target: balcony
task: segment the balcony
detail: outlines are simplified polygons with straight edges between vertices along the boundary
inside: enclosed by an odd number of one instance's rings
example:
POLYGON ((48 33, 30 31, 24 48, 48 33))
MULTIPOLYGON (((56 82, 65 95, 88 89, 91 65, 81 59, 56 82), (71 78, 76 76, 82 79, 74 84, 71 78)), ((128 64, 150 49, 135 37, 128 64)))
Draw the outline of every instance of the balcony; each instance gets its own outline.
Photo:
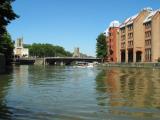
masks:
POLYGON ((133 33, 133 29, 128 29, 128 33, 133 33))
POLYGON ((145 32, 151 31, 152 30, 151 27, 149 28, 145 28, 145 32))
POLYGON ((133 45, 128 45, 128 49, 134 48, 133 47, 133 45))
POLYGON ((125 35, 126 33, 125 32, 121 32, 121 36, 125 35))
POLYGON ((129 41, 133 41, 134 40, 133 37, 129 37, 128 40, 129 41))
POLYGON ((145 40, 151 39, 153 37, 149 36, 145 36, 145 40))
POLYGON ((121 49, 125 49, 125 42, 121 42, 121 49))
POLYGON ((121 42, 124 42, 126 38, 126 36, 125 35, 121 35, 121 42))
POLYGON ((121 42, 125 42, 125 39, 121 39, 121 42))
POLYGON ((145 45, 145 49, 151 49, 151 45, 145 45))
POLYGON ((124 49, 126 48, 121 46, 121 50, 126 50, 124 49))

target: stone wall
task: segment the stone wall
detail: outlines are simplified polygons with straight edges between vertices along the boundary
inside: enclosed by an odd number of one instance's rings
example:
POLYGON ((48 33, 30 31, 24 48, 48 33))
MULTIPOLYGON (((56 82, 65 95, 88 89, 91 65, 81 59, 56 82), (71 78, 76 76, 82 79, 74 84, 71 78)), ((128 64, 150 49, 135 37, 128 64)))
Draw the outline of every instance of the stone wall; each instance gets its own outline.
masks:
POLYGON ((139 62, 135 63, 107 63, 103 64, 104 66, 111 67, 122 67, 135 68, 159 68, 160 70, 160 62, 158 63, 159 62, 155 63, 151 62, 153 63, 150 62, 146 63, 148 62, 140 63, 142 62, 137 63, 139 62))
POLYGON ((44 65, 44 60, 45 62, 44 58, 36 58, 35 61, 35 63, 33 64, 38 65, 44 65))
POLYGON ((6 72, 5 71, 5 56, 4 55, 0 53, 0 73, 6 72))

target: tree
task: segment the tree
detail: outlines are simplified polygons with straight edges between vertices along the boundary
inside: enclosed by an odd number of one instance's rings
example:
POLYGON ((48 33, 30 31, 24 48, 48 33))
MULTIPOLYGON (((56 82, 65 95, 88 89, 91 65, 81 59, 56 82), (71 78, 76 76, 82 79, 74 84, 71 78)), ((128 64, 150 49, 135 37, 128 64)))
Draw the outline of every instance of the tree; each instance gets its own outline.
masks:
POLYGON ((102 32, 101 34, 99 34, 96 40, 97 40, 96 47, 96 55, 99 59, 100 58, 104 59, 105 58, 107 54, 107 50, 106 37, 102 32))
POLYGON ((13 43, 10 35, 8 34, 10 33, 4 33, 2 36, 3 41, 0 41, 0 45, 3 45, 1 46, 0 47, 1 54, 2 52, 4 54, 6 59, 6 63, 9 64, 11 62, 11 58, 13 55, 14 44, 13 43))
POLYGON ((15 12, 14 14, 14 12, 11 5, 15 0, 0 0, 0 39, 2 36, 6 31, 6 26, 13 20, 19 17, 18 16, 15 12))
POLYGON ((29 46, 28 45, 29 51, 30 56, 43 57, 58 57, 56 56, 63 57, 68 57, 72 56, 72 54, 64 49, 63 47, 59 46, 55 46, 51 44, 45 44, 35 43, 33 44, 29 46))
POLYGON ((13 20, 19 17, 18 16, 17 14, 16 16, 16 12, 15 14, 12 8, 12 5, 11 5, 14 0, 0 0, 0 52, 4 54, 6 58, 6 63, 8 64, 10 63, 10 59, 13 53, 13 47, 14 49, 13 43, 11 39, 11 37, 7 32, 6 26, 13 20))

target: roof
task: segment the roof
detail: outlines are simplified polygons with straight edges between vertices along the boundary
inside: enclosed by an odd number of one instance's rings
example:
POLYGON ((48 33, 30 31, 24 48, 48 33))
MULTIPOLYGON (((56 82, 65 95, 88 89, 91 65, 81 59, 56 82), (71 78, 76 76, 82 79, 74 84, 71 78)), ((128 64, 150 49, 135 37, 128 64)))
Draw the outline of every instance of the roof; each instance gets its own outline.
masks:
POLYGON ((120 29, 121 28, 125 26, 133 23, 134 19, 136 19, 139 14, 140 13, 136 14, 135 15, 128 18, 120 25, 120 29))
POLYGON ((145 23, 151 21, 154 15, 158 12, 160 12, 160 9, 153 11, 146 17, 146 18, 143 23, 145 23))
MULTIPOLYGON (((140 13, 140 12, 126 19, 120 26, 120 28, 122 28, 126 26, 127 25, 128 25, 132 24, 135 19, 137 18, 140 13)), ((147 8, 143 8, 141 11, 147 11, 152 12, 153 11, 152 8, 148 7, 147 8)))

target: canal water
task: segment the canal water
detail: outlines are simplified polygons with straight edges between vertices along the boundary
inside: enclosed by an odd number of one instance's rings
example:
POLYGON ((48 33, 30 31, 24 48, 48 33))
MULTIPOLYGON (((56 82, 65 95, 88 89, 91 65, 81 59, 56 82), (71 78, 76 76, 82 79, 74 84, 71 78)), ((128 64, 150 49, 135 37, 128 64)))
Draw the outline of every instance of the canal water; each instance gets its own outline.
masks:
POLYGON ((65 67, 43 66, 15 66, 12 72, 4 75, 0 75, 0 119, 15 120, 160 120, 160 69, 117 68, 105 68, 101 67, 91 68, 81 68, 65 67))

